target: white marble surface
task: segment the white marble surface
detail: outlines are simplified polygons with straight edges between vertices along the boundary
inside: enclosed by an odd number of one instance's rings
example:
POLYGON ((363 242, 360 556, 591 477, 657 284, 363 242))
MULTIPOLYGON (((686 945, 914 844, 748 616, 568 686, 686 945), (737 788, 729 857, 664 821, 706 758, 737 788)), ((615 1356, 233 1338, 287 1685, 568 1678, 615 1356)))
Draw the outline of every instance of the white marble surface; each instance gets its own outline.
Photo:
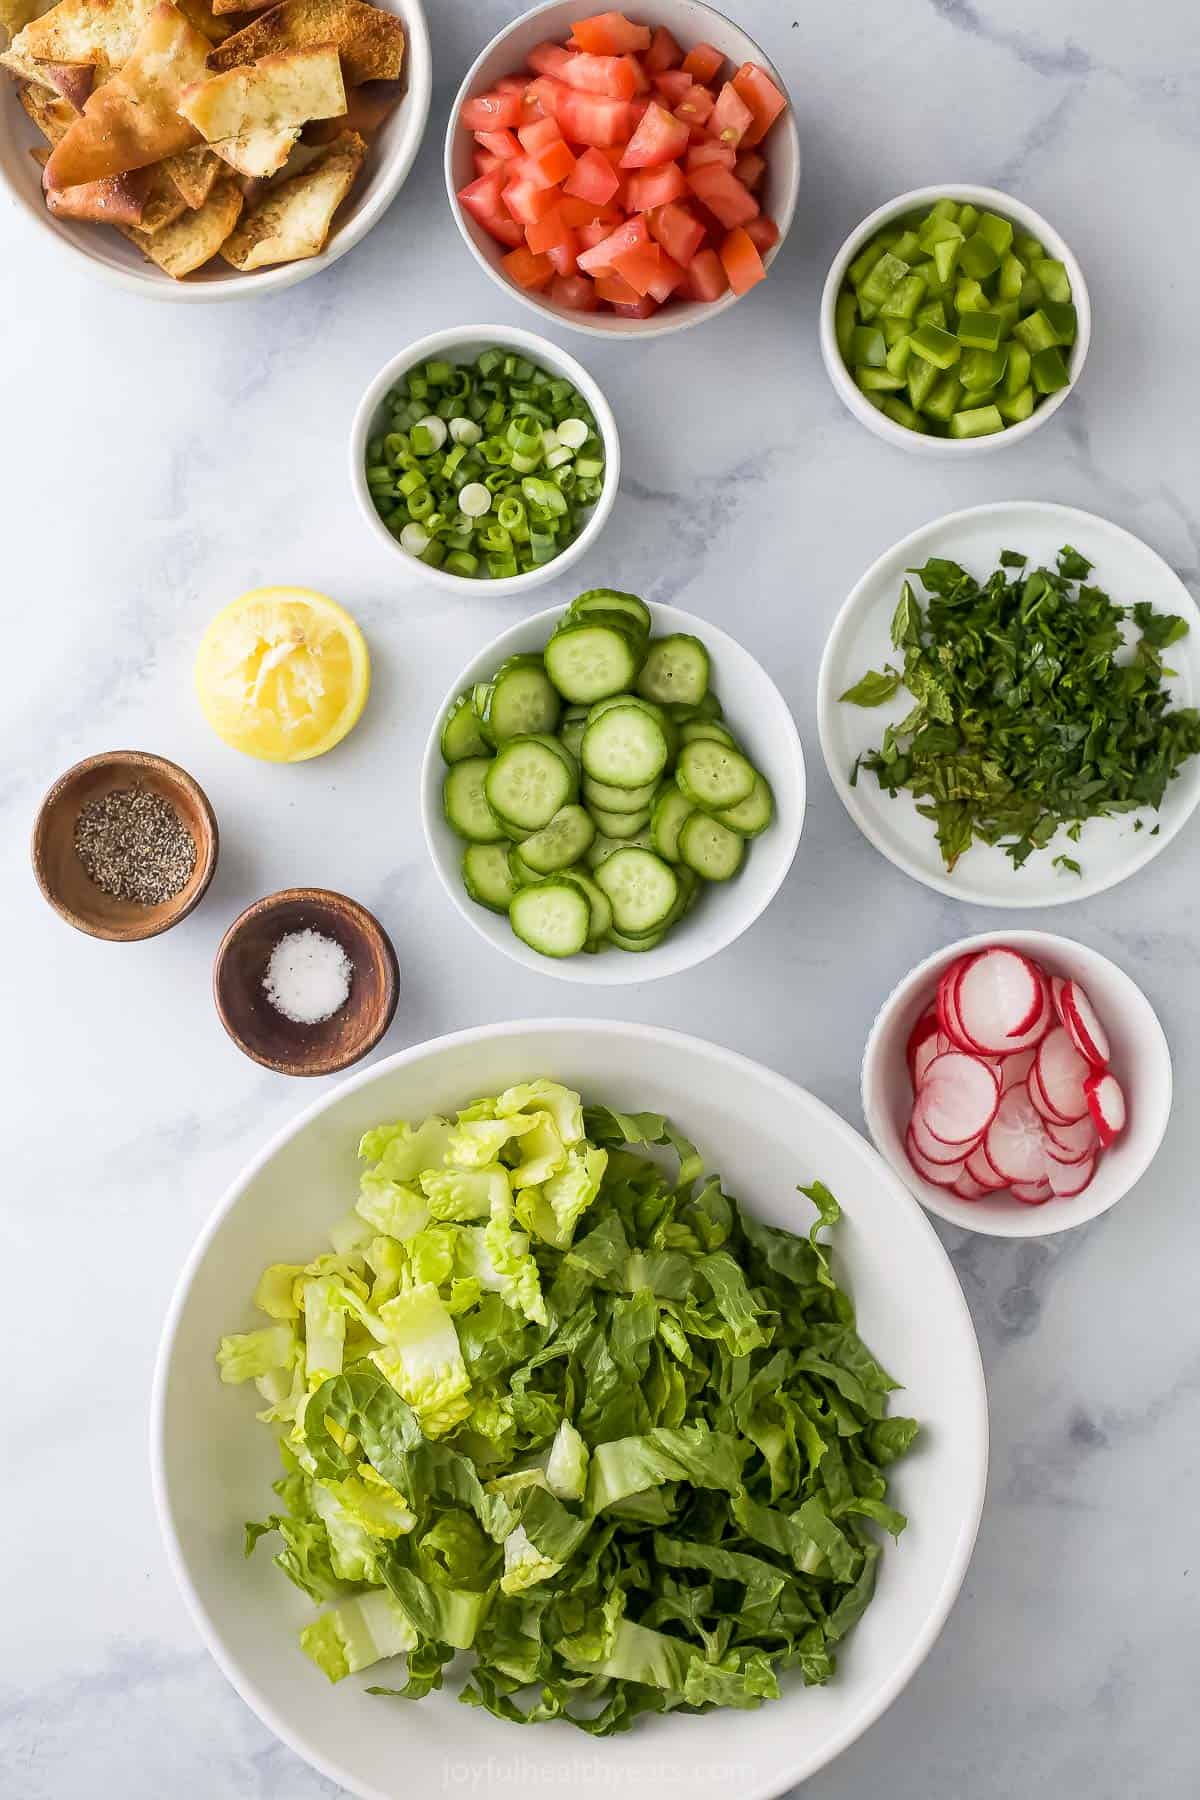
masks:
MULTIPOLYGON (((605 386, 624 431, 626 478, 614 518, 576 585, 608 581, 713 617, 767 661, 795 710, 810 758, 811 808, 793 876, 759 927, 701 972, 648 987, 584 993, 498 959, 449 908, 427 864, 417 820, 416 769, 432 703, 478 643, 518 615, 509 604, 449 601, 386 558, 355 515, 344 450, 353 403, 378 365, 407 341, 446 323, 527 318, 484 281, 456 237, 441 191, 440 140, 450 96, 479 44, 517 5, 444 0, 433 21, 437 92, 425 147, 408 188, 367 242, 315 282, 251 305, 176 310, 98 286, 0 207, 6 694, 0 741, 4 1033, 2 1245, 6 1390, 0 1794, 12 1800, 310 1800, 335 1793, 260 1727, 202 1651, 163 1561, 146 1474, 146 1405, 158 1328, 181 1258, 219 1194, 262 1140, 314 1095, 241 1059, 222 1033, 209 999, 209 966, 221 930, 250 899, 287 883, 332 884, 382 915, 405 964, 401 1012, 380 1053, 480 1020, 582 1011, 678 1025, 736 1047, 797 1078, 858 1123, 857 1062, 874 1009, 900 972, 953 936, 1019 921, 953 905, 896 874, 853 831, 820 767, 813 716, 816 663, 833 614, 864 565, 900 535, 945 510, 1000 497, 1047 497, 1103 512, 1149 539, 1199 591, 1197 243, 1189 211, 1199 172, 1200 39, 1189 0, 1129 9, 1079 0, 890 0, 886 7, 740 0, 739 16, 785 70, 800 111, 806 173, 794 233, 766 289, 710 326, 639 350, 569 341, 605 386), (911 459, 875 442, 833 398, 816 350, 815 304, 829 258, 856 220, 894 192, 943 178, 985 181, 1022 195, 1061 225, 1088 272, 1097 324, 1086 378, 1057 420, 1025 446, 962 466, 911 459), (207 786, 222 824, 222 862, 208 900, 179 930, 145 946, 111 948, 70 932, 41 903, 27 866, 26 836, 41 790, 78 756, 122 744, 175 756, 207 786), (334 756, 290 770, 250 763, 213 740, 192 701, 189 666, 208 615, 244 588, 270 581, 309 583, 343 599, 370 635, 376 684, 363 724, 334 756)), ((813 1800, 1006 1800, 1037 1785, 1068 1800, 1175 1800, 1199 1785, 1195 1507, 1200 1411, 1196 1206, 1200 829, 1195 825, 1137 880, 1048 921, 1116 957, 1158 1005, 1177 1059, 1177 1117, 1138 1193, 1090 1229, 1021 1246, 942 1229, 975 1316, 989 1377, 994 1445, 989 1507, 963 1595, 926 1666, 884 1720, 807 1789, 813 1800)))

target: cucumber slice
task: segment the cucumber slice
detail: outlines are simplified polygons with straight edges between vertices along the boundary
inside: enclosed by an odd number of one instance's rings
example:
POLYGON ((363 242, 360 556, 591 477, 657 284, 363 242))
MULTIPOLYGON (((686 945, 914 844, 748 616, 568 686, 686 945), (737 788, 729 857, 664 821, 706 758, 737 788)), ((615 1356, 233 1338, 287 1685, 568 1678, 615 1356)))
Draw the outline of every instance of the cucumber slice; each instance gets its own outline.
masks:
POLYGON ((585 854, 595 836, 595 827, 588 813, 578 804, 564 806, 545 827, 523 842, 519 851, 521 862, 538 876, 551 875, 569 867, 585 854))
POLYGON ((588 868, 594 871, 606 860, 618 850, 630 847, 637 847, 651 850, 655 848, 649 829, 643 828, 624 841, 599 832, 584 859, 588 868))
POLYGON ((656 782, 666 766, 668 758, 668 743, 663 730, 648 711, 635 705, 609 708, 599 717, 590 721, 585 731, 581 753, 584 771, 592 780, 623 789, 641 788, 656 782))
POLYGON ((492 814, 485 796, 485 780, 492 766, 491 758, 475 757, 454 763, 447 771, 443 785, 443 809, 447 822, 458 835, 472 843, 497 844, 505 834, 492 814))
POLYGON ((772 821, 774 809, 772 792, 768 783, 761 774, 757 774, 753 790, 748 798, 735 806, 715 813, 714 817, 729 830, 744 838, 756 837, 766 830, 772 821))
POLYGON ((606 859, 595 872, 595 880, 610 901, 615 927, 624 933, 650 932, 665 925, 674 908, 679 895, 679 883, 674 870, 656 854, 640 848, 627 847, 606 859))
POLYGON ((553 732, 558 724, 561 707, 559 695, 545 673, 541 656, 524 655, 509 659, 500 669, 492 682, 483 721, 497 745, 515 736, 553 732))
POLYGON ((605 837, 626 840, 637 836, 643 832, 649 824, 651 816, 651 808, 645 807, 634 813, 626 814, 613 813, 590 805, 589 810, 598 832, 605 837))
POLYGON ((695 706, 686 705, 676 702, 671 704, 668 709, 669 715, 676 723, 681 725, 691 720, 720 720, 723 716, 723 708, 714 691, 710 688, 695 706))
POLYGON ((679 835, 679 851, 682 861, 707 881, 726 881, 739 871, 745 854, 745 839, 727 828, 716 819, 697 811, 684 824, 679 835))
POLYGON ((600 588, 580 594, 568 609, 568 617, 575 619, 581 616, 597 612, 618 613, 623 614, 633 622, 637 631, 646 636, 650 633, 652 621, 649 607, 637 596, 617 590, 600 588))
POLYGON ((491 682, 474 683, 471 693, 471 703, 479 728, 480 733, 489 749, 494 749, 495 745, 486 722, 486 713, 491 691, 491 682))
POLYGON ((514 934, 539 954, 559 958, 577 954, 587 943, 591 921, 591 907, 585 892, 572 881, 559 878, 542 881, 520 889, 513 899, 508 913, 514 934))
POLYGON ((477 903, 497 913, 506 913, 518 886, 509 867, 510 852, 503 845, 471 843, 464 852, 462 866, 463 882, 469 897, 477 903))
POLYGON ((480 723, 474 711, 470 692, 464 692, 457 697, 446 714, 441 731, 440 745, 443 761, 450 764, 487 754, 490 747, 482 732, 480 723))
POLYGON ((514 738, 504 744, 487 768, 483 786, 487 804, 502 823, 526 832, 536 832, 548 825, 556 813, 575 798, 577 786, 560 750, 532 738, 514 738))
POLYGON ((579 763, 559 736, 548 734, 528 734, 527 741, 542 744, 560 758, 574 782, 578 782, 580 770, 579 763))
POLYGON ((733 748, 738 748, 733 735, 725 726, 714 720, 701 720, 697 719, 683 724, 680 728, 680 737, 683 744, 701 739, 725 744, 733 748))
POLYGON ((586 728, 586 714, 581 717, 565 720, 559 728, 559 740, 562 745, 575 760, 579 759, 583 735, 586 728))
POLYGON ((545 878, 542 875, 527 867, 521 855, 521 846, 514 844, 507 849, 506 856, 508 868, 514 891, 522 887, 531 885, 545 878))
POLYGON ((612 909, 609 900, 593 879, 578 869, 572 869, 568 878, 584 892, 589 902, 591 916, 589 932, 589 942, 594 944, 605 938, 612 924, 612 909))
POLYGON ((650 830, 654 845, 659 854, 672 863, 679 862, 678 838, 682 826, 695 810, 692 802, 686 799, 676 786, 672 785, 663 790, 652 810, 650 830))
POLYGON ((613 946, 626 952, 641 953, 654 949, 665 939, 667 932, 663 929, 634 937, 623 933, 611 926, 607 934, 608 940, 613 946))
POLYGON ((601 810, 623 814, 639 811, 652 806, 658 794, 660 785, 657 781, 635 789, 624 789, 593 780, 585 775, 581 785, 583 799, 588 808, 597 807, 601 810))
POLYGON ((544 652, 545 671, 560 694, 569 701, 583 704, 621 693, 633 686, 640 666, 641 652, 630 635, 607 626, 581 623, 555 634, 544 652))
POLYGON ((676 770, 676 778, 681 791, 696 805, 712 812, 738 805, 752 794, 757 771, 736 749, 708 740, 694 740, 682 747, 676 770))
POLYGON ((687 634, 674 634, 651 642, 637 682, 638 693, 658 703, 698 704, 708 690, 710 669, 708 653, 699 639, 687 634))

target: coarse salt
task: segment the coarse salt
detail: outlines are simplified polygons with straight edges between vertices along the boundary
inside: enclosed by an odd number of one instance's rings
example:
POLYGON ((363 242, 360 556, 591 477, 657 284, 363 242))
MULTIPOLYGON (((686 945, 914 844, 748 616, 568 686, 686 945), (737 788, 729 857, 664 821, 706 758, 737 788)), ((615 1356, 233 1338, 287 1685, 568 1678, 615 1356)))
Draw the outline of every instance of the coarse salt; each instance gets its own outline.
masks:
POLYGON ((285 934, 272 950, 263 984, 269 1000, 278 1012, 296 1024, 317 1024, 332 1017, 345 1003, 349 995, 353 972, 353 966, 343 947, 335 940, 311 928, 285 934))

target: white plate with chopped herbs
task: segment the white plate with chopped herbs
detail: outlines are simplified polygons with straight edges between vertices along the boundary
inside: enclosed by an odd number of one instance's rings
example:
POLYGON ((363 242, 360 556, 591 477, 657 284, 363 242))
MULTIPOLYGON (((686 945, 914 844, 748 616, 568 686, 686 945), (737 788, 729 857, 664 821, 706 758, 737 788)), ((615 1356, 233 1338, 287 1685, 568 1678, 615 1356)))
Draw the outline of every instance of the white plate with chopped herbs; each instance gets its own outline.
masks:
POLYGON ((965 1575, 982 1507, 987 1463, 987 1403, 974 1327, 947 1256, 914 1199, 862 1138, 813 1096, 741 1056, 670 1031, 606 1021, 536 1021, 477 1028, 410 1049, 344 1083, 277 1137, 231 1187, 189 1258, 166 1325, 153 1396, 152 1457, 156 1496, 172 1564, 205 1642, 249 1706, 330 1780, 369 1800, 438 1793, 486 1766, 492 1800, 569 1787, 577 1800, 639 1790, 651 1768, 660 1800, 767 1800, 825 1765, 890 1705, 933 1644, 965 1575), (563 1706, 599 1733, 632 1723, 601 1743, 561 1717, 563 1706), (284 1437, 296 1467, 280 1471, 284 1437))
POLYGON ((951 898, 994 907, 1039 907, 1065 904, 1104 891, 1145 866, 1181 831, 1200 796, 1200 613, 1176 573, 1140 539, 1096 515, 1050 503, 1015 501, 980 506, 933 521, 885 552, 850 593, 828 638, 819 676, 818 726, 827 769, 844 806, 869 841, 900 869, 951 898))

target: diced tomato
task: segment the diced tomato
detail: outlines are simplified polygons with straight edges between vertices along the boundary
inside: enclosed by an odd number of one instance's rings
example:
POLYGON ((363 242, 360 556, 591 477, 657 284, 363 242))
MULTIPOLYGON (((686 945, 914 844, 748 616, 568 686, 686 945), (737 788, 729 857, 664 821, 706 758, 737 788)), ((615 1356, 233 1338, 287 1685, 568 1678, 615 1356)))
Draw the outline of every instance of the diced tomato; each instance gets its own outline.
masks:
POLYGON ((571 52, 561 45, 547 41, 534 46, 527 56, 528 65, 538 74, 559 77, 564 65, 572 60, 571 52))
POLYGON ((631 54, 625 56, 622 60, 629 65, 633 72, 635 81, 635 94, 648 94, 651 90, 651 79, 644 69, 641 61, 638 56, 631 54))
POLYGON ((515 126, 521 119, 521 100, 517 93, 495 91, 466 100, 460 110, 460 123, 466 128, 473 131, 495 131, 515 126))
POLYGON ((687 191, 686 181, 678 163, 670 162, 655 168, 635 172, 629 176, 626 186, 626 202, 630 210, 639 212, 662 206, 677 199, 687 191))
POLYGON ((498 131, 482 131, 476 133, 476 138, 481 147, 501 160, 511 160, 521 154, 521 146, 511 130, 506 129, 498 131))
POLYGON ((572 89, 559 82, 541 78, 534 84, 539 102, 557 121, 564 137, 573 144, 598 147, 622 144, 627 141, 633 128, 633 109, 638 103, 617 100, 572 89))
POLYGON ((688 140, 687 127, 655 102, 651 102, 627 145, 621 160, 622 168, 642 168, 660 165, 679 157, 686 149, 688 140))
POLYGON ((561 197, 561 191, 554 187, 545 188, 537 186, 527 179, 510 182, 503 190, 503 201, 510 214, 523 226, 538 222, 554 209, 561 197))
POLYGON ((563 141, 561 132, 555 119, 547 115, 520 125, 516 135, 522 148, 526 154, 531 154, 551 144, 563 141))
POLYGON ((571 234, 556 206, 540 220, 525 225, 525 239, 529 249, 536 254, 546 254, 556 247, 571 242, 571 234))
POLYGON ((643 65, 647 73, 653 77, 666 71, 677 69, 683 58, 683 52, 669 30, 660 26, 654 31, 649 48, 643 60, 643 65))
POLYGON ((631 99, 639 90, 641 85, 636 67, 631 59, 618 56, 600 56, 578 53, 569 56, 552 74, 567 85, 576 90, 623 100, 631 99))
POLYGON ((731 171, 714 162, 688 172, 687 181, 692 191, 724 227, 731 230, 758 215, 760 209, 758 202, 731 171))
POLYGON ((729 283, 723 264, 714 250, 706 248, 696 255, 685 271, 684 294, 692 300, 710 303, 722 297, 728 289, 729 283))
POLYGON ((730 231, 721 244, 719 254, 730 286, 736 294, 742 295, 764 278, 766 272, 758 250, 745 229, 739 227, 730 231))
POLYGON ((602 205, 596 202, 583 200, 571 195, 564 188, 564 197, 558 208, 567 226, 574 229, 597 222, 610 226, 621 221, 622 215, 616 205, 602 205))
POLYGON ((459 192, 458 197, 463 206, 490 235, 514 248, 523 242, 523 228, 506 212, 501 195, 503 176, 499 170, 494 170, 475 181, 459 192))
POLYGON ((613 169, 617 172, 620 179, 625 179, 620 173, 621 159, 624 153, 624 144, 598 147, 599 154, 605 158, 613 169))
POLYGON ((607 241, 612 232, 613 221, 598 220, 580 225, 575 231, 581 252, 593 249, 598 245, 607 241))
POLYGON ((576 160, 568 145, 559 137, 555 142, 548 144, 525 159, 530 179, 544 186, 557 186, 564 182, 574 170, 576 160))
POLYGON ((635 289, 639 296, 649 292, 652 284, 662 271, 662 252, 657 243, 650 242, 625 251, 614 257, 612 265, 615 271, 635 289))
POLYGON ((647 218, 651 234, 673 260, 683 266, 690 264, 704 240, 705 228, 683 205, 671 203, 652 212, 647 218))
POLYGON ((750 148, 759 143, 775 120, 786 109, 787 101, 785 96, 761 67, 749 62, 741 66, 732 79, 732 85, 753 116, 753 123, 742 138, 743 148, 750 148))
POLYGON ((575 44, 580 50, 597 55, 618 55, 648 50, 652 41, 649 28, 633 23, 618 11, 609 11, 572 23, 572 34, 575 44))
POLYGON ((574 233, 568 231, 564 242, 551 247, 546 253, 558 276, 567 276, 576 275, 578 268, 578 243, 574 233))
POLYGON ((707 126, 716 105, 714 97, 708 88, 693 82, 683 95, 675 108, 675 116, 691 126, 707 126))
POLYGON ((490 152, 477 148, 473 154, 473 161, 477 176, 483 176, 502 166, 501 159, 490 152))
POLYGON ((629 283, 613 271, 609 270, 597 276, 595 282, 596 292, 599 298, 614 306, 629 305, 636 305, 641 297, 629 283))
POLYGON ((685 56, 682 66, 697 82, 708 83, 718 74, 726 60, 723 54, 710 44, 702 43, 695 47, 685 56))
POLYGON ((694 84, 691 76, 679 69, 671 69, 655 76, 653 85, 665 98, 672 109, 676 109, 694 84))
POLYGON ((621 185, 621 178, 603 153, 593 148, 587 148, 578 159, 573 170, 564 184, 566 194, 604 205, 617 193, 621 185))
POLYGON ((494 86, 494 92, 502 94, 515 94, 519 98, 523 98, 529 85, 529 76, 523 73, 499 77, 494 86))
POLYGON ((780 236, 780 231, 775 221, 766 216, 761 215, 747 222, 744 228, 747 235, 760 253, 764 253, 778 243, 780 236))
POLYGON ((550 286, 549 297, 558 304, 572 311, 589 312, 596 310, 599 304, 594 285, 586 275, 573 274, 568 276, 556 275, 550 286))
POLYGON ((501 259, 501 265, 511 280, 523 290, 535 291, 546 287, 555 276, 554 267, 546 256, 533 254, 526 246, 519 246, 501 259))
POLYGON ((709 128, 722 142, 736 148, 742 141, 746 133, 755 123, 755 115, 730 82, 726 82, 717 98, 709 128))
POLYGON ((715 164, 732 171, 735 167, 736 155, 732 148, 720 144, 714 139, 706 137, 704 142, 689 147, 685 166, 689 174, 696 169, 715 164))
POLYGON ((624 223, 593 247, 587 249, 580 259, 580 267, 588 274, 613 268, 616 256, 650 242, 648 226, 644 218, 639 215, 624 223))
POLYGON ((756 152, 751 151, 739 155, 735 164, 735 173, 747 188, 753 190, 757 188, 765 173, 766 167, 766 159, 756 152))
POLYGON ((643 296, 636 304, 614 304, 612 310, 616 315, 642 320, 649 318, 658 310, 657 303, 651 296, 643 296))
POLYGON ((660 266, 656 276, 649 286, 648 292, 659 304, 663 304, 684 282, 687 272, 664 253, 660 259, 660 266))

